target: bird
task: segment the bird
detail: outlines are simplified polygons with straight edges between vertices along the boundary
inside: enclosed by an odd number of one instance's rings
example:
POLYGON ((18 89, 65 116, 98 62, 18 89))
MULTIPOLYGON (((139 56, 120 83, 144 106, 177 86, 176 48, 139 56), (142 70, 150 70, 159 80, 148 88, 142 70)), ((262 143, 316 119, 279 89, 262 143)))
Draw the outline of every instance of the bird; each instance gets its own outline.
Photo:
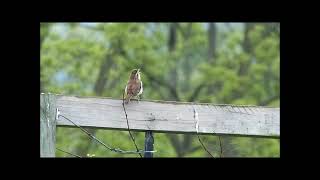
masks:
POLYGON ((138 97, 139 100, 139 95, 141 95, 143 91, 143 87, 140 74, 140 69, 133 69, 130 74, 129 79, 125 88, 125 92, 126 96, 125 100, 126 104, 129 102, 132 97, 138 97))

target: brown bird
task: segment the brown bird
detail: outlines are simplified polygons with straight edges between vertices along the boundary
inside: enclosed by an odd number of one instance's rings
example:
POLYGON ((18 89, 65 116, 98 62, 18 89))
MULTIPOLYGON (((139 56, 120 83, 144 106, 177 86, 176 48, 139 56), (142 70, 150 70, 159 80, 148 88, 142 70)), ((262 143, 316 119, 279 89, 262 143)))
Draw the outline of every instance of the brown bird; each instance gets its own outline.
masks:
POLYGON ((140 69, 133 69, 129 77, 129 79, 125 89, 126 99, 126 103, 128 103, 132 97, 138 96, 139 99, 139 95, 141 95, 143 91, 142 83, 140 75, 140 69))

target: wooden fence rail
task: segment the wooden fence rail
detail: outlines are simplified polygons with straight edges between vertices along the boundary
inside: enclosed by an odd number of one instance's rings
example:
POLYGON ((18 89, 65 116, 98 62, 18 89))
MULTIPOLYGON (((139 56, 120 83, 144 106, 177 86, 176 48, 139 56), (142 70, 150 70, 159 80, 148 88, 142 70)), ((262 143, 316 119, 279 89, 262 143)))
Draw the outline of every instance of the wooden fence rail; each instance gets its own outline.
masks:
MULTIPOLYGON (((202 103, 179 102, 157 101, 143 100, 141 101, 132 101, 126 105, 126 109, 131 130, 136 131, 174 133, 181 133, 196 134, 198 128, 198 134, 210 134, 239 136, 250 136, 276 138, 280 138, 280 108, 250 106, 230 105, 222 105, 202 103), (195 113, 197 116, 197 123, 195 119, 195 113)), ((81 97, 46 94, 41 94, 41 133, 40 142, 42 139, 41 147, 43 150, 41 155, 46 156, 44 145, 43 145, 45 138, 52 138, 50 134, 54 133, 55 129, 48 129, 48 123, 56 124, 58 126, 68 126, 73 127, 74 125, 62 117, 55 119, 57 108, 60 114, 70 119, 81 126, 93 128, 99 128, 123 130, 127 130, 126 120, 122 105, 122 99, 117 99, 94 97, 81 97), (43 123, 47 123, 46 127, 43 123)))

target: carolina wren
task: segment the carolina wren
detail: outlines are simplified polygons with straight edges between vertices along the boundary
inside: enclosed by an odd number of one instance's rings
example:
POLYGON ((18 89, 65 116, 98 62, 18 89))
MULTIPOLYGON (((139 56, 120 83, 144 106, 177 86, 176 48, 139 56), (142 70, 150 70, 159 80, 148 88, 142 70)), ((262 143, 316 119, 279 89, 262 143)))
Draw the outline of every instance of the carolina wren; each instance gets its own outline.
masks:
POLYGON ((125 93, 126 95, 125 102, 128 103, 132 97, 138 96, 139 99, 139 95, 141 95, 143 91, 142 83, 140 75, 140 69, 135 69, 133 70, 132 70, 131 74, 130 74, 128 82, 125 88, 125 93))

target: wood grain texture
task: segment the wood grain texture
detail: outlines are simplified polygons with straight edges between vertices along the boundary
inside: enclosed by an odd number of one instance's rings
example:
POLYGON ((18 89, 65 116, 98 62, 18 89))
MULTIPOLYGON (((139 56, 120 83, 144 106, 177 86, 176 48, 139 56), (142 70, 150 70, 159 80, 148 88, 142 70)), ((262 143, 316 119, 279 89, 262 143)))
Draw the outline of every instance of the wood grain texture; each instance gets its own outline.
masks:
POLYGON ((55 144, 56 124, 56 102, 55 95, 51 94, 41 94, 40 97, 40 157, 55 157, 55 144))
MULTIPOLYGON (((219 105, 200 103, 192 104, 194 103, 154 101, 145 100, 138 102, 133 100, 126 107, 131 130, 142 131, 151 130, 155 132, 178 133, 196 133, 196 123, 194 119, 194 108, 198 115, 198 121, 199 134, 211 134, 215 133, 221 135, 244 136, 252 136, 278 138, 280 137, 280 108, 248 106, 219 105)), ((123 130, 127 129, 125 116, 122 105, 122 100, 116 99, 89 97, 81 97, 57 95, 57 106, 61 114, 82 126, 123 130)), ((73 125, 62 117, 57 120, 57 125, 62 126, 71 126, 73 125)))

